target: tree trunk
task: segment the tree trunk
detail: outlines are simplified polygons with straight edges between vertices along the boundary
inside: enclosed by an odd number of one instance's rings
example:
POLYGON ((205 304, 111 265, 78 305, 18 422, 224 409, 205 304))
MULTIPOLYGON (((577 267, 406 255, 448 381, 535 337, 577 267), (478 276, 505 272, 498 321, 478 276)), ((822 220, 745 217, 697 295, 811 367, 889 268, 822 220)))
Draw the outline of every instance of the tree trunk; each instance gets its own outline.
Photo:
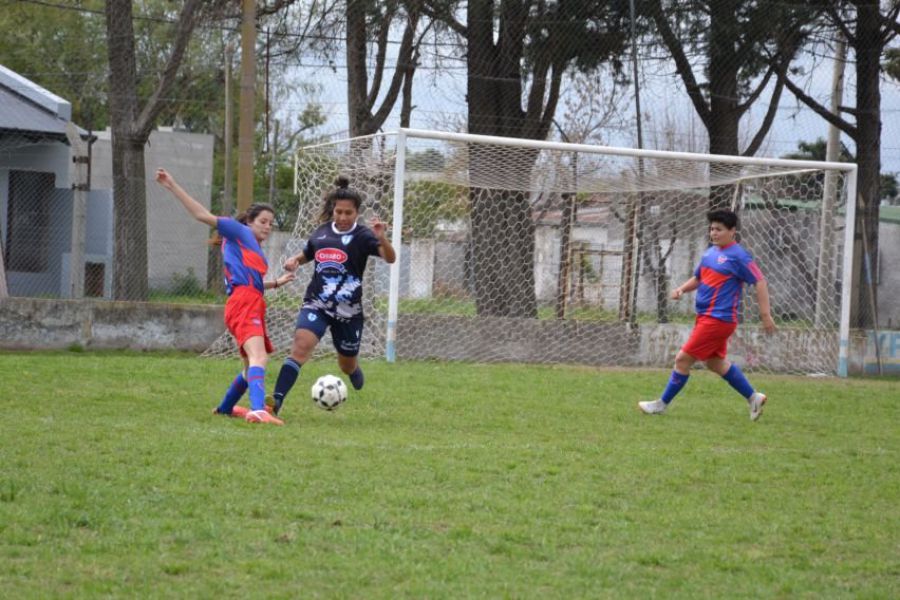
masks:
MULTIPOLYGON (((529 201, 526 193, 509 190, 490 190, 473 187, 471 191, 472 257, 477 312, 481 315, 525 317, 534 318, 537 314, 537 302, 534 290, 534 228, 529 201)), ((471 0, 468 5, 468 46, 467 59, 468 129, 470 133, 520 138, 525 122, 525 116, 521 108, 522 88, 520 62, 523 52, 521 37, 516 35, 524 15, 516 14, 513 2, 503 3, 505 21, 495 46, 493 13, 494 3, 490 0, 471 0)), ((470 155, 470 170, 478 180, 478 174, 495 172, 501 159, 491 159, 492 151, 470 155)))
POLYGON ((108 98, 110 118, 114 205, 114 254, 113 295, 118 300, 146 300, 148 293, 148 263, 146 189, 144 147, 164 101, 174 84, 176 74, 195 23, 200 0, 186 0, 177 24, 172 52, 155 89, 141 111, 138 104, 134 31, 131 2, 107 2, 105 6, 109 71, 109 85, 108 98))
POLYGON ((368 135, 369 108, 366 101, 368 88, 368 70, 366 62, 367 53, 366 10, 366 3, 362 0, 348 0, 346 12, 347 77, 349 131, 351 136, 368 135))
MULTIPOLYGON (((740 113, 738 107, 738 64, 740 59, 735 55, 735 41, 733 37, 737 27, 734 9, 730 2, 717 1, 710 4, 710 45, 709 54, 710 118, 708 130, 710 153, 724 155, 739 155, 739 127, 740 113)), ((733 185, 711 186, 709 203, 710 209, 729 208, 731 204, 734 190, 733 185)))
POLYGON ((115 217, 114 248, 115 264, 113 284, 115 298, 121 300, 144 301, 148 296, 147 223, 145 167, 143 143, 130 139, 123 139, 112 137, 114 213, 115 217))
POLYGON ((479 315, 534 318, 538 315, 534 289, 534 228, 528 196, 523 192, 504 190, 490 190, 473 188, 470 194, 472 205, 472 249, 475 284, 476 307, 479 315))
MULTIPOLYGON (((858 187, 856 230, 857 241, 866 234, 870 260, 871 278, 877 273, 878 237, 880 189, 880 138, 881 132, 880 99, 880 55, 883 48, 881 40, 882 34, 879 21, 879 6, 877 2, 863 3, 859 2, 856 36, 856 96, 858 187)), ((862 243, 856 243, 856 251, 859 280, 856 311, 853 326, 858 327, 871 327, 875 324, 872 306, 877 306, 877 294, 874 280, 869 286, 862 243)))
POLYGON ((113 296, 119 300, 147 300, 148 288, 146 202, 143 141, 136 138, 133 127, 137 117, 136 70, 133 28, 131 10, 125 3, 110 3, 106 9, 108 31, 115 33, 108 36, 108 51, 110 70, 109 101, 114 205, 114 247, 113 296))

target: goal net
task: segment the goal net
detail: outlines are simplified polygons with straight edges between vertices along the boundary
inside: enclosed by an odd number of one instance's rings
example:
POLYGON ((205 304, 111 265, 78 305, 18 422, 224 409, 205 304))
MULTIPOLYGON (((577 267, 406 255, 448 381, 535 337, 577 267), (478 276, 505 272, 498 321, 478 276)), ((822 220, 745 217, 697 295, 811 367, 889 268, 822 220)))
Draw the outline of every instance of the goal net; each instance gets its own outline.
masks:
MULTIPOLYGON (((371 258, 364 284, 366 324, 362 354, 397 358, 667 367, 687 338, 694 320, 693 293, 673 302, 669 292, 689 278, 708 245, 706 212, 717 206, 735 210, 740 218, 739 241, 751 253, 767 278, 777 333, 763 334, 754 287, 745 287, 740 327, 729 342, 729 357, 749 371, 832 374, 839 370, 841 340, 849 336, 843 273, 848 271, 846 211, 854 166, 819 162, 727 157, 624 149, 410 130, 306 147, 296 155, 297 223, 281 254, 299 252, 318 220, 322 199, 341 173, 364 195, 363 222, 376 215, 389 224, 399 258, 393 267, 371 258)), ((296 316, 312 269, 306 264, 295 283, 268 295, 270 333, 282 354, 289 350, 296 316)), ((206 354, 235 353, 226 334, 206 354)), ((328 338, 317 351, 334 352, 328 338)))

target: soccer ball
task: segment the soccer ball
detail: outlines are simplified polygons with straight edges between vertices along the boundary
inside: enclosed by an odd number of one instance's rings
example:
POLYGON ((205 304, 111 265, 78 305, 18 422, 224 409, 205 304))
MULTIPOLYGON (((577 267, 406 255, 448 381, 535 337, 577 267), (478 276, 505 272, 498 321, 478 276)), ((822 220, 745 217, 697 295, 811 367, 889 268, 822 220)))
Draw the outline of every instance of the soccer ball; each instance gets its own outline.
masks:
POLYGON ((347 388, 343 380, 333 375, 323 375, 316 380, 311 389, 311 394, 313 402, 320 408, 328 411, 332 411, 338 408, 347 398, 347 388))

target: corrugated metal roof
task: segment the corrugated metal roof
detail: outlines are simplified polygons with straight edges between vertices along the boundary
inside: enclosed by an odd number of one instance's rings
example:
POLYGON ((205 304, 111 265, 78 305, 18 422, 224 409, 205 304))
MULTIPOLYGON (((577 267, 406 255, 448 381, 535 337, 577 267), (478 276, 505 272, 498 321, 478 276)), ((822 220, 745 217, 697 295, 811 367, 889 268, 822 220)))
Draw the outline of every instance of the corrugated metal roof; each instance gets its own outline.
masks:
MULTIPOLYGON (((67 121, 55 112, 20 94, 5 85, 0 84, 0 134, 37 135, 56 138, 66 139, 66 125, 67 121)), ((78 126, 79 135, 87 138, 88 132, 78 126)))
POLYGON ((54 114, 11 91, 0 85, 0 129, 24 133, 39 133, 65 137, 65 128, 66 122, 54 114))

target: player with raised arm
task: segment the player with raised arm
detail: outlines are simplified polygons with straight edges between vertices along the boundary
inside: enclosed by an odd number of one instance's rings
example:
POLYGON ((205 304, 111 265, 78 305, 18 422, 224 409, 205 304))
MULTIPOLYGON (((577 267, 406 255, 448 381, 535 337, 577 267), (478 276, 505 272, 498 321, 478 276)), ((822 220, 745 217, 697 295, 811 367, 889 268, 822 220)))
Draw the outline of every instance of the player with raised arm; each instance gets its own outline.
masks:
POLYGON ((379 256, 389 264, 396 260, 395 250, 386 236, 386 225, 377 218, 371 219, 368 227, 357 222, 363 197, 350 187, 348 178, 339 177, 333 190, 325 197, 320 217, 321 224, 312 232, 301 253, 286 259, 284 269, 292 273, 301 265, 314 261, 313 273, 297 318, 291 353, 282 365, 273 394, 275 414, 279 413, 286 397, 296 381, 302 366, 310 357, 326 330, 330 329, 340 369, 347 375, 356 390, 363 388, 364 376, 357 359, 363 332, 362 284, 368 256, 379 256))
POLYGON ((247 422, 283 425, 282 421, 265 410, 265 372, 268 356, 274 349, 267 333, 265 322, 266 305, 263 290, 281 287, 296 278, 291 272, 269 281, 263 280, 269 266, 260 246, 270 235, 274 219, 274 210, 269 204, 255 203, 235 218, 217 217, 188 194, 166 170, 159 168, 156 173, 156 181, 178 199, 190 215, 199 221, 217 229, 221 241, 227 296, 224 317, 226 326, 236 340, 245 367, 234 380, 214 413, 244 418, 247 422), (236 404, 249 387, 250 411, 236 404))
POLYGON ((755 285, 758 304, 764 332, 773 333, 776 326, 771 315, 767 283, 751 256, 735 239, 738 225, 738 216, 730 210, 716 210, 708 213, 710 246, 704 254, 692 277, 671 293, 671 298, 677 300, 685 293, 697 290, 695 307, 697 315, 695 325, 687 342, 676 355, 674 367, 669 382, 658 400, 638 402, 640 410, 648 414, 662 414, 688 380, 691 368, 696 361, 703 361, 709 370, 720 375, 748 401, 751 420, 755 421, 761 416, 767 397, 753 388, 739 367, 726 359, 727 341, 737 327, 742 295, 743 284, 755 285))

